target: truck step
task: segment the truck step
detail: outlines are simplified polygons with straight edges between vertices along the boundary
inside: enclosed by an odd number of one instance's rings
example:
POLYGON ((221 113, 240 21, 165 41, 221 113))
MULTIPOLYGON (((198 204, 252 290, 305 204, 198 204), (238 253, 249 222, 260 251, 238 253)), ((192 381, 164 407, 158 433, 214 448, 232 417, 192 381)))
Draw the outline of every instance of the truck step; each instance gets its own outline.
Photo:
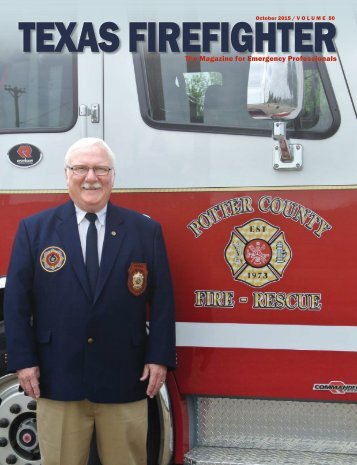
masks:
POLYGON ((185 456, 185 465, 357 465, 357 455, 353 454, 343 454, 316 452, 312 452, 281 450, 248 449, 236 448, 208 447, 195 447, 188 452, 185 456))

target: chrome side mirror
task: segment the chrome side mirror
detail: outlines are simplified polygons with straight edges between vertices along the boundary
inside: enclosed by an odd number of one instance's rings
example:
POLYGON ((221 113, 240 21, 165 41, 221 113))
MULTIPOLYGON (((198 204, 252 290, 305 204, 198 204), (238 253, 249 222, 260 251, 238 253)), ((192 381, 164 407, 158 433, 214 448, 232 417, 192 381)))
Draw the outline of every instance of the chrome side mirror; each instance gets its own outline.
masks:
POLYGON ((287 62, 288 56, 281 57, 276 56, 276 58, 284 58, 285 62, 276 61, 272 62, 258 61, 275 57, 275 55, 270 55, 253 54, 250 58, 251 60, 249 73, 247 106, 250 114, 253 118, 262 119, 288 120, 296 118, 302 110, 303 104, 303 66, 301 61, 295 61, 287 62))
POLYGON ((288 61, 288 55, 252 54, 250 58, 250 67, 247 92, 247 110, 254 119, 270 119, 274 121, 273 139, 278 142, 273 151, 274 156, 273 165, 275 169, 302 169, 302 145, 289 145, 286 138, 286 120, 295 119, 303 109, 303 88, 304 84, 303 65, 301 61, 288 61), (269 61, 275 58, 280 58, 285 61, 269 61))

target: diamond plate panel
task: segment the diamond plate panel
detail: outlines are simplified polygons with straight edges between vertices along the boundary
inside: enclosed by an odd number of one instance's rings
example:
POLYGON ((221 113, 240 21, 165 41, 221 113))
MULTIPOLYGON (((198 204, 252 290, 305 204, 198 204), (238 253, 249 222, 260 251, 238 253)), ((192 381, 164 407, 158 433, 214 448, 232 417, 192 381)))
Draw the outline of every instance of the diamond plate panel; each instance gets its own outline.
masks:
MULTIPOLYGON (((197 446, 234 447, 253 449, 274 449, 352 454, 357 454, 357 404, 310 402, 282 401, 247 399, 211 398, 202 397, 197 399, 197 446)), ((353 464, 357 465, 357 458, 353 464)))
POLYGON ((278 451, 274 450, 244 449, 202 447, 196 447, 189 452, 185 458, 185 465, 280 465, 357 465, 357 456, 345 454, 334 454, 315 452, 290 451, 282 450, 278 451))

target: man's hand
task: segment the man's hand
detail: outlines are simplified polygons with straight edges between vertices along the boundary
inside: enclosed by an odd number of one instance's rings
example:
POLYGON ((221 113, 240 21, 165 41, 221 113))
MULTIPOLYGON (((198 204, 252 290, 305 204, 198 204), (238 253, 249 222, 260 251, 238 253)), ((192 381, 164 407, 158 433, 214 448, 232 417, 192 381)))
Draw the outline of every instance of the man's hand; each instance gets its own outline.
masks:
POLYGON ((139 380, 143 381, 149 378, 149 382, 146 394, 151 398, 152 398, 157 394, 161 387, 164 383, 166 378, 167 367, 163 365, 151 364, 145 364, 142 376, 139 380))
POLYGON ((39 381, 40 375, 40 371, 38 366, 34 367, 17 370, 17 374, 19 382, 23 390, 30 396, 35 399, 38 399, 40 396, 39 381))

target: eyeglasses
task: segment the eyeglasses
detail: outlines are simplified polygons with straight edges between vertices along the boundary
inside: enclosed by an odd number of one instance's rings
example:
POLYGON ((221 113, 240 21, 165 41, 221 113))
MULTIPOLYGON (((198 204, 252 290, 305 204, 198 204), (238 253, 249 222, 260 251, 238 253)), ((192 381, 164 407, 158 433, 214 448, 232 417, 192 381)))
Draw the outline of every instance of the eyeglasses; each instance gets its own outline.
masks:
POLYGON ((78 166, 66 166, 67 169, 69 169, 75 174, 79 176, 85 176, 90 172, 88 171, 92 169, 95 175, 98 176, 103 176, 108 175, 109 172, 113 170, 113 168, 105 167, 98 167, 78 166))

